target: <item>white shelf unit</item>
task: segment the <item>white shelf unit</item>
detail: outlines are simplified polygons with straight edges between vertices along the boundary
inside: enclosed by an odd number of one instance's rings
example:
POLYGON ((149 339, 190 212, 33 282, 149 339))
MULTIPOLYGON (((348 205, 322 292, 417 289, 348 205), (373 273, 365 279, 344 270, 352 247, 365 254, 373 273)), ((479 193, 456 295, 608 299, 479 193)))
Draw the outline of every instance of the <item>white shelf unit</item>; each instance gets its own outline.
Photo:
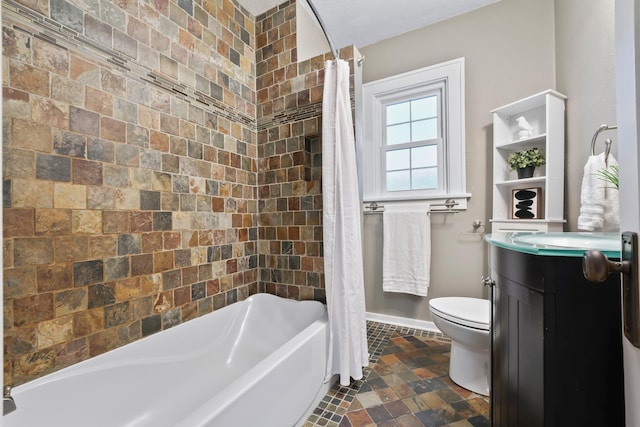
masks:
POLYGON ((493 218, 491 219, 493 232, 536 231, 542 232, 563 231, 564 220, 564 163, 565 141, 565 104, 566 96, 552 90, 548 90, 492 110, 494 139, 493 154, 493 218), (514 189, 541 188, 541 197, 537 202, 542 203, 540 219, 512 219, 512 194, 514 189), (537 167, 532 178, 517 179, 516 171, 510 171, 507 160, 511 152, 539 147, 545 154, 545 165, 537 167), (533 129, 533 136, 518 140, 518 127, 515 119, 521 116, 525 117, 533 129))

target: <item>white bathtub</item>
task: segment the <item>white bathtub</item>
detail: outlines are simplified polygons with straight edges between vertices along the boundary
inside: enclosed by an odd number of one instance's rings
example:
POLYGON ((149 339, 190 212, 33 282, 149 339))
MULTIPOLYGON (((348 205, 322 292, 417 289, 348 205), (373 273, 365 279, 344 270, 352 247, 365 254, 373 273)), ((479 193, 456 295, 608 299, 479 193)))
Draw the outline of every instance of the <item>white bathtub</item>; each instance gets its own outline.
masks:
POLYGON ((103 426, 108 427, 155 427, 236 426, 287 427, 301 424, 330 386, 323 383, 326 368, 328 331, 326 309, 321 303, 312 301, 293 301, 266 294, 256 294, 248 299, 17 387, 12 392, 17 410, 3 417, 5 427, 32 427, 36 426, 69 427, 103 426))

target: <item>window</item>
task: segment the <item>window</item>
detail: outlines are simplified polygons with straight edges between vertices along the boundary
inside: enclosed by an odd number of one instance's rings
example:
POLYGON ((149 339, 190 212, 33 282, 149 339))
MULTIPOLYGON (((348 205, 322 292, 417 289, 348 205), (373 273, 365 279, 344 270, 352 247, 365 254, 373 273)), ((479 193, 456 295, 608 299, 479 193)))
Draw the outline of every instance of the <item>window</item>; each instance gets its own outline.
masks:
POLYGON ((439 118, 441 109, 439 105, 441 97, 438 93, 427 96, 394 103, 385 106, 385 132, 383 144, 385 167, 385 188, 387 192, 438 188, 438 153, 442 151, 441 127, 439 118))
POLYGON ((464 59, 456 60, 369 83, 363 86, 364 100, 364 177, 365 201, 430 199, 463 198, 465 207, 469 195, 465 193, 464 160, 464 90, 463 80, 464 59))

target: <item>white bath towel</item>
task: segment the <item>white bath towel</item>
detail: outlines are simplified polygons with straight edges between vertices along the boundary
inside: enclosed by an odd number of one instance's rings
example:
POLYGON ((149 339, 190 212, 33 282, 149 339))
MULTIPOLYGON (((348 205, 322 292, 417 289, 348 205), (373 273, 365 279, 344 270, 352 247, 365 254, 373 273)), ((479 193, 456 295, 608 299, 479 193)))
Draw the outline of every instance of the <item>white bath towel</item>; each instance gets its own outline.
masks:
MULTIPOLYGON (((581 190, 581 206, 578 221, 578 229, 586 231, 609 231, 618 230, 619 226, 619 209, 618 190, 613 187, 613 185, 605 181, 599 171, 605 170, 608 167, 605 161, 605 153, 600 153, 602 154, 590 156, 585 165, 581 190)), ((609 167, 618 164, 611 154, 609 154, 608 161, 609 167)))
POLYGON ((412 208, 387 206, 383 215, 383 292, 398 292, 412 294, 420 296, 427 296, 430 278, 430 254, 431 250, 430 235, 430 219, 427 213, 429 208, 422 205, 420 209, 412 208))

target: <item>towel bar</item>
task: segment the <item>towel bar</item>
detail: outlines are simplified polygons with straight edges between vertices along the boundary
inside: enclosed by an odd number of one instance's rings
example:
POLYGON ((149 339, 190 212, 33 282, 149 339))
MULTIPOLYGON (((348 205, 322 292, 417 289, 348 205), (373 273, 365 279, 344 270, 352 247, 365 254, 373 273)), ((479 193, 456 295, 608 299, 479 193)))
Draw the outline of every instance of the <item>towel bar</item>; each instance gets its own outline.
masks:
MULTIPOLYGON (((462 212, 460 209, 454 209, 459 203, 452 199, 447 199, 444 203, 430 204, 430 208, 427 212, 427 214, 436 213, 449 213, 456 214, 462 212), (431 209, 435 206, 436 207, 446 207, 446 209, 431 209)), ((364 214, 373 214, 380 213, 384 212, 384 205, 381 205, 376 202, 370 202, 369 205, 365 206, 364 214)))

